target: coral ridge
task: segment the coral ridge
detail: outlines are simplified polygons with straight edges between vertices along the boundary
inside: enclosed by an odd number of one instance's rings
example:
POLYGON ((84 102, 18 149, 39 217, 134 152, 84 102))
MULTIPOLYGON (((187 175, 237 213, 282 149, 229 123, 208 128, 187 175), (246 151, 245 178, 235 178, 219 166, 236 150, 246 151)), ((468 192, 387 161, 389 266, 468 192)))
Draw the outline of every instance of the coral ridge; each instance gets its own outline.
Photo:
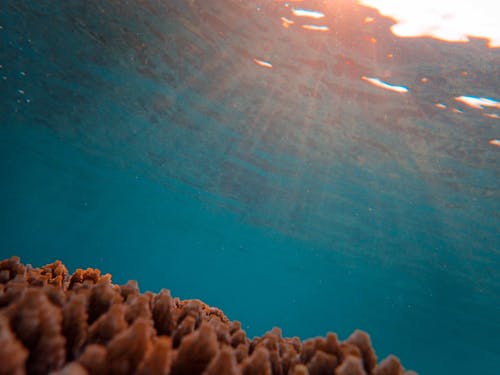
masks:
POLYGON ((17 256, 0 262, 0 375, 46 374, 71 375, 325 375, 409 375, 415 373, 404 370, 397 358, 390 356, 378 364, 369 336, 364 332, 357 330, 347 340, 340 342, 335 334, 302 341, 298 338, 283 338, 280 329, 274 328, 263 336, 249 339, 239 322, 229 320, 221 310, 209 306, 199 300, 182 300, 172 297, 167 289, 157 294, 149 292, 141 294, 136 282, 131 281, 121 286, 112 284, 110 274, 102 275, 98 269, 77 270, 72 276, 60 261, 38 268, 22 264, 17 256))

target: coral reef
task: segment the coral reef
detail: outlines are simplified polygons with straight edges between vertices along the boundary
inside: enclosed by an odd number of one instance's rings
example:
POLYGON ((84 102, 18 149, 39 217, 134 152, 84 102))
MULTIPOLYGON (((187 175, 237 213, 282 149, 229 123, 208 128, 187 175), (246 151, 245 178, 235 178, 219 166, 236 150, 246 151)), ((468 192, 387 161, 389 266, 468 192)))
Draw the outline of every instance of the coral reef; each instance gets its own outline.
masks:
POLYGON ((172 298, 168 290, 163 290, 158 294, 148 292, 141 294, 135 281, 122 286, 112 284, 111 275, 102 275, 98 269, 77 270, 72 276, 60 261, 38 268, 23 265, 17 256, 0 262, 0 374, 121 375, 131 374, 148 375, 326 375, 409 375, 414 373, 405 371, 396 357, 390 356, 379 364, 368 335, 361 331, 355 331, 345 342, 339 342, 335 334, 330 333, 324 338, 314 338, 302 342, 297 338, 283 338, 280 329, 275 328, 261 337, 249 339, 238 321, 231 322, 219 309, 211 307, 198 300, 183 300, 172 298))

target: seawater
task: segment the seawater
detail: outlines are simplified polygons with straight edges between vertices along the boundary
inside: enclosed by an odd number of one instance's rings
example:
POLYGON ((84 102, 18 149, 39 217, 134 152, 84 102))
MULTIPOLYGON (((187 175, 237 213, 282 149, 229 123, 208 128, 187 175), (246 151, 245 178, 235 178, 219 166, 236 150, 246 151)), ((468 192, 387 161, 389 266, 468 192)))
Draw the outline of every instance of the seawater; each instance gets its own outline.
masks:
MULTIPOLYGON (((143 176, 114 167, 105 160, 90 155, 58 138, 52 131, 39 127, 17 124, 13 127, 2 127, 0 132, 2 165, 0 190, 2 199, 2 258, 14 254, 34 265, 42 265, 57 259, 63 260, 70 270, 92 266, 113 274, 113 282, 121 284, 130 279, 137 279, 142 291, 169 288, 174 295, 183 298, 199 298, 222 309, 231 319, 240 320, 249 335, 261 335, 274 326, 281 326, 285 335, 306 338, 334 331, 343 339, 358 327, 369 332, 379 358, 395 352, 407 367, 426 373, 477 371, 477 361, 483 365, 482 374, 494 374, 493 368, 498 356, 494 345, 497 337, 490 333, 496 330, 495 300, 475 295, 469 282, 460 278, 454 278, 444 269, 416 270, 391 264, 390 259, 381 264, 292 240, 268 230, 245 224, 238 217, 203 203, 189 187, 168 188, 143 176)), ((366 251, 374 251, 371 242, 366 242, 366 251)))
MULTIPOLYGON (((288 72, 288 81, 271 72, 262 73, 234 40, 227 40, 216 21, 203 24, 200 9, 188 7, 189 2, 153 3, 157 10, 124 4, 70 3, 10 1, 0 11, 2 46, 0 58, 3 91, 0 130, 0 258, 16 255, 37 267, 60 258, 70 269, 95 267, 112 274, 115 284, 136 278, 142 291, 166 288, 181 298, 198 298, 223 310, 231 320, 240 320, 249 336, 260 335, 278 325, 286 336, 314 337, 333 330, 343 340, 356 328, 368 331, 380 359, 394 352, 406 367, 422 374, 456 373, 495 374, 499 355, 498 150, 486 143, 497 134, 491 121, 466 112, 463 117, 432 112, 425 100, 446 94, 434 85, 429 95, 412 100, 374 95, 350 68, 335 67, 330 89, 316 93, 288 72)), ((299 80, 324 80, 317 73, 326 69, 319 60, 301 62, 299 80)), ((476 67, 485 94, 496 88, 481 76, 489 67, 476 67)), ((254 31, 270 26, 270 21, 253 14, 254 31)), ((427 76, 445 68, 424 66, 427 76)), ((225 19, 229 25, 236 22, 235 9, 225 19)), ((357 51, 360 63, 374 60, 357 51)), ((318 52, 318 38, 307 47, 318 52)), ((340 38, 335 46, 345 54, 340 38)), ((249 49, 267 51, 249 43, 249 49)))

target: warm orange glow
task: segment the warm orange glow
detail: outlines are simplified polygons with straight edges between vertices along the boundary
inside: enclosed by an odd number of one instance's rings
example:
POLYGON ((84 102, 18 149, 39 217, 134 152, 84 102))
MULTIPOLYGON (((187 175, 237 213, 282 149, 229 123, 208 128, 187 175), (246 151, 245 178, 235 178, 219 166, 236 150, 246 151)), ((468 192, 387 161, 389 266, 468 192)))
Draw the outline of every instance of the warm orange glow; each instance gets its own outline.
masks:
POLYGON ((495 119, 500 119, 500 115, 493 113, 484 113, 483 115, 490 118, 495 119))
POLYGON ((446 109, 447 107, 447 106, 441 103, 439 103, 435 104, 436 107, 442 109, 446 109))
POLYGON ((421 77, 421 82, 423 83, 427 83, 428 82, 428 78, 427 77, 423 77, 422 79, 421 77))
POLYGON ((285 17, 281 17, 282 23, 282 25, 285 29, 286 28, 290 27, 290 25, 294 24, 294 21, 289 19, 285 17))
POLYGON ((489 141, 489 144, 500 147, 500 140, 498 139, 493 139, 489 141))
POLYGON ((500 1, 496 0, 463 1, 449 0, 423 0, 415 1, 393 0, 357 0, 360 4, 378 9, 382 15, 393 18, 397 23, 390 28, 394 34, 401 37, 412 37, 427 36, 442 40, 453 42, 468 42, 470 37, 487 38, 489 47, 494 48, 500 47, 500 30, 498 18, 500 13, 500 1))
POLYGON ((258 65, 262 67, 268 68, 272 68, 272 64, 270 62, 261 60, 254 58, 253 61, 258 65))
POLYGON ((372 44, 376 44, 377 43, 377 39, 373 37, 372 36, 369 40, 372 44))
POLYGON ((364 23, 370 23, 374 22, 375 19, 372 17, 365 17, 364 19, 364 23))

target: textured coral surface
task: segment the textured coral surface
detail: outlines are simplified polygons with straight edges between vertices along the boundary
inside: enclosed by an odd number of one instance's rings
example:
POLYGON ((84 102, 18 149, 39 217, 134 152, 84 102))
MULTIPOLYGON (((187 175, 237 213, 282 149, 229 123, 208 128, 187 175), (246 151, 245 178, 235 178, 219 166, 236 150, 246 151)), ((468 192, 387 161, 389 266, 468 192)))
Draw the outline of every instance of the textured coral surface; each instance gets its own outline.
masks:
POLYGON ((198 300, 183 300, 172 298, 168 289, 156 294, 149 292, 141 294, 136 283, 132 281, 123 286, 113 285, 110 274, 102 275, 98 269, 77 270, 72 276, 60 261, 39 268, 23 265, 17 256, 0 262, 0 374, 79 374, 112 375, 133 374, 148 375, 165 374, 178 375, 258 375, 321 375, 325 374, 346 375, 407 375, 415 373, 405 371, 396 357, 390 356, 378 364, 368 334, 356 330, 345 342, 339 342, 335 334, 329 332, 326 336, 302 341, 297 338, 283 338, 280 329, 275 328, 261 337, 249 339, 238 321, 230 321, 221 310, 209 306, 198 300))

